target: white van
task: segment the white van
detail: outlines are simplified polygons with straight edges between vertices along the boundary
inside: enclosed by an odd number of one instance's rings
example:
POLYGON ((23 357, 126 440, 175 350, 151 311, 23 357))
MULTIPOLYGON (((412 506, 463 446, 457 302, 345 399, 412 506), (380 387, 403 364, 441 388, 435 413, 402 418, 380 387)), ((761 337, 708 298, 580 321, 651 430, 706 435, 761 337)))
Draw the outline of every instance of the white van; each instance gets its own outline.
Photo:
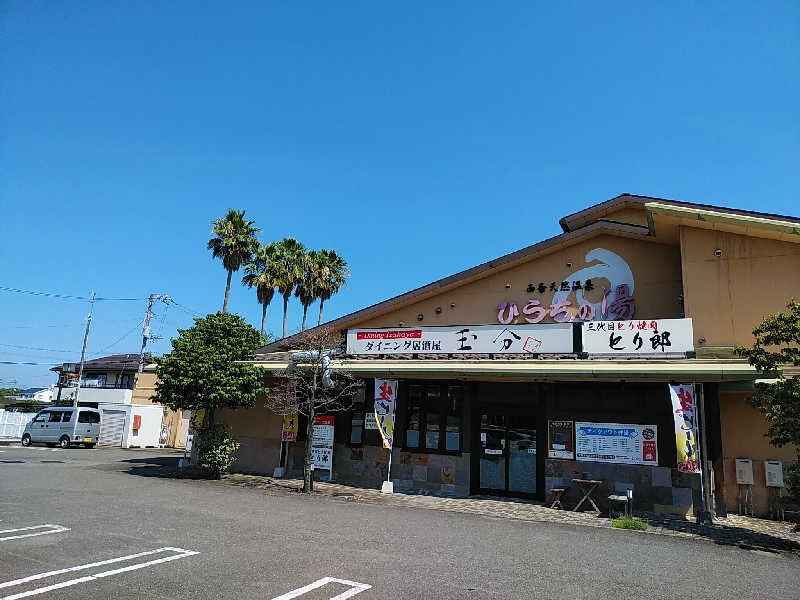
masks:
POLYGON ((66 449, 72 444, 82 444, 87 448, 93 448, 99 439, 100 421, 100 413, 97 409, 81 407, 51 407, 43 410, 25 427, 21 440, 22 445, 26 447, 37 441, 53 446, 57 444, 66 449))

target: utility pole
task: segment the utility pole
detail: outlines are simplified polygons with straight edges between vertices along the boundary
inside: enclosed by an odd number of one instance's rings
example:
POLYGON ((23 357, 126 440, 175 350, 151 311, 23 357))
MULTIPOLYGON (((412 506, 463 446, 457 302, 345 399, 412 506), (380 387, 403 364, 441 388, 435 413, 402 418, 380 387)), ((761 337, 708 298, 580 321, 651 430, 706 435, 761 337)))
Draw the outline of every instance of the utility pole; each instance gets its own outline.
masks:
POLYGON ((152 338, 150 330, 150 322, 153 315, 152 307, 155 300, 159 300, 166 303, 172 299, 168 296, 164 295, 151 294, 148 299, 148 306, 142 330, 143 337, 139 360, 138 372, 142 374, 145 361, 145 353, 148 340, 152 338))
POLYGON ((93 290, 90 295, 90 311, 87 319, 87 323, 83 343, 76 392, 74 397, 72 407, 78 407, 78 400, 81 384, 81 380, 84 367, 86 347, 92 318, 94 301, 95 301, 95 293, 93 290))

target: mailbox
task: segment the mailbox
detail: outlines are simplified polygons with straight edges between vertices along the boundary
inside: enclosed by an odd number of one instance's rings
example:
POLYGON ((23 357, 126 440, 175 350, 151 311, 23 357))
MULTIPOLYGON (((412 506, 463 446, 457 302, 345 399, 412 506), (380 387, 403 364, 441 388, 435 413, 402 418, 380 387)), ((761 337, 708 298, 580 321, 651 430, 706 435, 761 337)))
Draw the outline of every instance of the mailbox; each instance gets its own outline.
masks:
POLYGON ((738 485, 754 485, 752 464, 752 460, 747 458, 736 458, 736 480, 738 485))
POLYGON ((781 461, 773 460, 765 460, 764 463, 766 482, 766 487, 783 487, 784 485, 782 463, 781 461))
POLYGON ((141 427, 141 415, 134 415, 133 418, 133 422, 132 429, 135 430, 139 430, 141 427))

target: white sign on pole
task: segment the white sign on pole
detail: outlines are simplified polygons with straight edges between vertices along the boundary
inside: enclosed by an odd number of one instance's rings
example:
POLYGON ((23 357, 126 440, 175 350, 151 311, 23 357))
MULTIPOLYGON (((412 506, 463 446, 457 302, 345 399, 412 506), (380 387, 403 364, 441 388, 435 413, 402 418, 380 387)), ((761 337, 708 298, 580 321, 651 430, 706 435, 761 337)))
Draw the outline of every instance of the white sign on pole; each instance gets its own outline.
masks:
POLYGON ((352 354, 396 354, 411 353, 434 354, 516 353, 556 353, 573 353, 572 323, 553 323, 555 324, 491 325, 372 329, 351 329, 347 331, 347 353, 352 354))
POLYGON ((648 319, 621 321, 595 321, 582 323, 582 333, 583 351, 592 354, 639 354, 646 355, 690 352, 694 350, 692 318, 682 319, 648 319))
POLYGON ((334 437, 334 416, 322 415, 324 416, 315 416, 313 428, 312 451, 312 464, 314 468, 329 469, 329 480, 332 479, 333 449, 334 437))
POLYGON ((653 425, 647 425, 604 423, 575 422, 575 430, 576 460, 581 461, 647 465, 658 466, 657 446, 657 427, 653 425))

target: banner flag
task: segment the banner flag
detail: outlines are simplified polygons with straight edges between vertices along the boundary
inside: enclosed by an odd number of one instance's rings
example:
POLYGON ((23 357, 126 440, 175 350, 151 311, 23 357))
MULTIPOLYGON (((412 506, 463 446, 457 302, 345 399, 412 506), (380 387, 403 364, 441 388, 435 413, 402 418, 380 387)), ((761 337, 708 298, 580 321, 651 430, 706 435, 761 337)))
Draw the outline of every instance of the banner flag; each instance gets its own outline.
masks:
POLYGON ((697 417, 694 386, 691 384, 669 385, 674 420, 677 454, 677 467, 679 471, 690 473, 700 473, 697 451, 697 417))
POLYGON ((395 416, 395 409, 397 394, 397 380, 375 379, 375 398, 374 402, 375 412, 375 416, 383 441, 383 448, 391 449, 393 444, 393 436, 395 416))

